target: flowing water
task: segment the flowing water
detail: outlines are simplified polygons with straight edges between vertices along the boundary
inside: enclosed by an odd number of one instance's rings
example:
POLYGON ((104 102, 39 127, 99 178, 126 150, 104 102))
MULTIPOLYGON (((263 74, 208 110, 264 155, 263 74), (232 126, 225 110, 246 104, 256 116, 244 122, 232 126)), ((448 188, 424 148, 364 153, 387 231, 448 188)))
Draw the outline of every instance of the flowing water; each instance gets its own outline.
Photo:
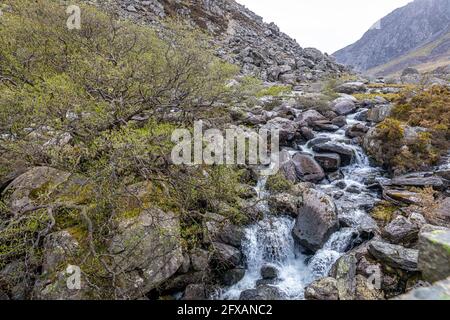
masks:
MULTIPOLYGON (((285 295, 286 299, 303 299, 305 287, 313 281, 327 275, 335 261, 354 245, 358 243, 361 227, 369 228, 376 223, 368 216, 367 211, 370 206, 379 199, 379 195, 367 187, 378 179, 382 179, 383 173, 381 169, 371 166, 368 158, 361 148, 345 136, 345 128, 333 133, 320 133, 316 137, 327 138, 334 142, 353 149, 354 153, 354 162, 349 166, 341 168, 342 176, 340 180, 317 185, 317 188, 334 198, 337 206, 340 218, 344 217, 348 226, 334 233, 323 247, 312 256, 308 256, 301 253, 292 236, 292 230, 295 223, 295 219, 284 216, 272 216, 267 213, 265 219, 247 228, 245 238, 242 243, 243 251, 246 261, 246 274, 240 282, 229 288, 224 289, 221 295, 221 299, 238 299, 242 291, 256 288, 258 280, 261 280, 260 271, 264 265, 275 265, 279 271, 279 279, 274 285, 285 295), (343 189, 342 182, 347 186, 343 189)), ((266 178, 259 181, 257 188, 258 195, 263 200, 266 196, 265 187, 266 178)), ((362 122, 355 120, 356 114, 347 116, 348 126, 362 122)), ((314 154, 307 144, 300 147, 300 151, 314 154)), ((263 201, 260 204, 263 210, 268 211, 267 202, 263 201)))

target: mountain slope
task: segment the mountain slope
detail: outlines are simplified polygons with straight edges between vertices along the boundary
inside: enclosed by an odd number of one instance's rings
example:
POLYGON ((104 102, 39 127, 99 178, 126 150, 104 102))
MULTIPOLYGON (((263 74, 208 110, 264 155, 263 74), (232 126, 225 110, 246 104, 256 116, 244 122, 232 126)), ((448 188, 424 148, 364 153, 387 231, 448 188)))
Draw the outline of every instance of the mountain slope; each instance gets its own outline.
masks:
POLYGON ((100 0, 96 2, 110 7, 114 6, 121 16, 156 26, 168 17, 195 25, 203 29, 212 35, 216 46, 219 48, 217 52, 220 57, 241 66, 243 73, 260 77, 264 80, 273 82, 278 81, 294 85, 309 80, 315 80, 338 74, 345 71, 344 67, 336 63, 333 58, 313 48, 301 48, 296 41, 280 31, 277 25, 264 23, 262 18, 233 0, 193 0, 189 1, 159 0, 140 1, 136 0, 100 0))
POLYGON ((405 6, 394 11, 382 19, 357 42, 332 54, 336 58, 338 62, 348 65, 352 65, 357 71, 365 71, 390 62, 395 59, 414 52, 419 53, 422 47, 435 41, 439 55, 445 55, 449 46, 447 42, 440 43, 439 39, 445 40, 450 26, 450 0, 417 0, 405 6))

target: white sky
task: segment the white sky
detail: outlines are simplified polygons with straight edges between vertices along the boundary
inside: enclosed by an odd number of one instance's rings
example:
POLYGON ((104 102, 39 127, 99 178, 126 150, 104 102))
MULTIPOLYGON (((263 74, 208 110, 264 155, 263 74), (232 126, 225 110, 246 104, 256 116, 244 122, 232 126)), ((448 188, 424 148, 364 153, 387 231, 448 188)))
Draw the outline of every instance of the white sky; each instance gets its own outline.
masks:
POLYGON ((413 0, 236 0, 257 14, 263 17, 265 22, 275 22, 283 32, 296 39, 302 47, 314 47, 330 54, 358 40, 372 25, 395 9, 405 5, 413 0))

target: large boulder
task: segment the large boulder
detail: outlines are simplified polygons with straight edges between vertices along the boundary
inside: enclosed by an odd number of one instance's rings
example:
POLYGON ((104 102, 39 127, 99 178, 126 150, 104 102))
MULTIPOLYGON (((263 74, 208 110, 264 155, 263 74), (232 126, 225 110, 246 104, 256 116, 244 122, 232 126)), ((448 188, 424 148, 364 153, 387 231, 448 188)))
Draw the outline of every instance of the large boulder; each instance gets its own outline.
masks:
POLYGON ((369 121, 375 123, 380 123, 391 115, 393 109, 393 105, 389 104, 385 104, 387 105, 379 105, 372 108, 367 112, 367 121, 369 121))
POLYGON ((202 300, 206 300, 207 298, 206 290, 204 284, 191 284, 186 287, 182 300, 189 300, 187 301, 196 300, 194 301, 202 300))
POLYGON ((315 281, 306 287, 305 292, 305 299, 308 300, 339 300, 339 295, 337 283, 336 279, 331 277, 327 277, 315 281))
POLYGON ((3 192, 4 199, 13 213, 18 214, 31 209, 35 206, 36 202, 41 195, 49 196, 62 184, 70 178, 71 174, 67 172, 65 172, 48 167, 35 167, 24 173, 15 179, 3 192))
POLYGON ((293 236, 301 246, 310 251, 315 252, 320 249, 321 249, 332 233, 333 233, 338 229, 339 225, 336 207, 333 201, 330 197, 319 191, 312 189, 308 189, 303 192, 303 202, 299 210, 299 214, 296 221, 293 231, 293 236))
POLYGON ((433 282, 445 279, 450 276, 450 229, 445 230, 437 230, 430 232, 425 232, 420 234, 419 245, 419 268, 422 272, 424 279, 430 282, 433 282))
POLYGON ((112 269, 117 273, 116 285, 121 297, 134 299, 144 295, 161 284, 175 274, 182 264, 184 260, 181 248, 180 225, 178 217, 170 212, 164 212, 157 208, 144 209, 137 217, 124 219, 118 223, 117 232, 110 242, 108 250, 112 257, 112 269))
POLYGON ((367 132, 368 132, 369 128, 363 124, 359 123, 357 123, 350 127, 346 130, 346 136, 350 138, 364 137, 367 132))
POLYGON ((325 178, 325 173, 321 166, 316 162, 312 156, 305 154, 300 153, 296 153, 293 157, 292 161, 294 162, 296 171, 298 177, 301 181, 310 182, 319 182, 325 178))
POLYGON ((374 241, 370 243, 368 249, 370 254, 381 263, 393 268, 413 272, 419 271, 418 266, 418 258, 419 254, 418 250, 410 249, 405 248, 401 246, 379 241, 374 241))
POLYGON ((322 114, 315 110, 308 110, 302 113, 301 113, 297 120, 300 127, 301 126, 308 126, 312 124, 312 123, 316 121, 327 120, 322 114))
POLYGON ((365 84, 361 82, 349 82, 338 86, 338 87, 335 88, 335 91, 339 93, 350 94, 358 93, 362 93, 366 92, 367 88, 365 84))
POLYGON ((314 158, 321 166, 326 172, 334 172, 340 168, 341 164, 341 159, 339 154, 335 153, 323 153, 321 154, 316 154, 314 158))
POLYGON ((382 290, 376 288, 368 279, 361 275, 356 275, 355 280, 355 294, 354 299, 357 300, 366 300, 370 301, 379 300, 384 300, 384 295, 382 291, 382 290))
POLYGON ((240 264, 242 259, 242 255, 240 251, 234 247, 221 243, 217 242, 213 242, 213 256, 212 258, 216 266, 220 269, 228 270, 234 268, 238 267, 240 264))
POLYGON ((269 132, 272 130, 278 130, 279 134, 279 139, 280 145, 288 145, 298 136, 298 132, 299 127, 298 123, 288 119, 278 117, 268 121, 262 128, 268 130, 269 132))
POLYGON ((232 286, 240 281, 244 278, 246 270, 242 268, 234 268, 236 269, 232 269, 225 272, 222 277, 222 281, 225 286, 232 286))
POLYGON ((357 107, 356 108, 356 104, 353 101, 349 100, 341 100, 333 105, 332 110, 338 114, 339 115, 347 115, 355 111, 357 107))

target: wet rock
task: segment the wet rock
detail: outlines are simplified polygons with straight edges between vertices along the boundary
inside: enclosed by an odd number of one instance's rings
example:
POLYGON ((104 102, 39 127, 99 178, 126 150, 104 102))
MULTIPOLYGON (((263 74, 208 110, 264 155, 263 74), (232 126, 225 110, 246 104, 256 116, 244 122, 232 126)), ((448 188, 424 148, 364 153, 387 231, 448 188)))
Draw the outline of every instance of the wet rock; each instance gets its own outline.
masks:
POLYGON ((335 90, 336 92, 341 93, 347 94, 362 93, 366 92, 367 88, 365 84, 361 82, 348 82, 350 83, 345 83, 341 85, 338 86, 335 90))
POLYGON ((306 249, 315 252, 323 247, 323 246, 330 236, 333 233, 337 230, 339 225, 337 216, 336 207, 332 199, 328 196, 314 189, 304 191, 303 196, 303 203, 299 210, 299 214, 296 220, 296 223, 293 230, 293 235, 300 245, 306 249))
POLYGON ((393 220, 384 228, 383 233, 383 237, 387 239, 390 242, 396 244, 402 244, 407 245, 417 241, 419 232, 419 227, 408 219, 400 215, 393 220))
POLYGON ((260 274, 261 272, 261 277, 266 280, 276 279, 278 276, 278 270, 275 266, 269 265, 264 265, 261 269, 260 274))
POLYGON ((387 265, 395 269, 399 269, 408 271, 415 272, 419 271, 418 266, 418 257, 419 253, 418 250, 410 249, 405 248, 401 246, 379 241, 372 241, 369 246, 369 253, 375 258, 382 263, 387 265))
POLYGON ((213 261, 217 264, 219 268, 223 268, 227 270, 238 267, 241 263, 242 255, 240 251, 234 247, 221 243, 213 242, 213 261))
POLYGON ((190 258, 188 254, 183 254, 183 260, 182 264, 177 272, 177 273, 184 274, 188 273, 191 267, 191 263, 190 258))
POLYGON ((346 166, 351 164, 354 157, 354 152, 352 148, 338 144, 337 144, 329 142, 327 143, 320 144, 313 146, 312 150, 318 153, 335 153, 339 154, 341 158, 341 162, 343 166, 346 166))
POLYGON ((347 186, 346 191, 349 193, 355 194, 359 194, 361 193, 361 189, 357 186, 356 185, 352 185, 348 187, 347 186))
POLYGON ((339 126, 333 124, 331 121, 327 120, 319 120, 312 123, 311 122, 311 127, 315 129, 317 131, 324 131, 333 132, 339 130, 339 126))
POLYGON ((254 289, 243 291, 240 296, 239 300, 246 300, 248 301, 261 300, 265 301, 270 300, 283 300, 284 296, 278 288, 268 285, 263 285, 254 289))
POLYGON ((210 273, 203 271, 200 272, 193 272, 172 277, 163 283, 158 287, 158 291, 164 294, 172 294, 182 292, 190 285, 193 284, 203 283, 207 283, 213 279, 210 273))
POLYGON ((135 218, 125 219, 118 224, 116 233, 109 245, 109 251, 113 258, 112 270, 120 270, 116 279, 116 285, 121 295, 128 298, 138 298, 155 288, 173 275, 179 269, 183 262, 183 256, 180 245, 181 239, 179 232, 180 229, 178 217, 174 214, 170 212, 164 212, 157 208, 153 208, 142 211, 140 215, 135 218))
POLYGON ((331 140, 330 138, 324 137, 317 137, 308 142, 307 145, 308 148, 313 148, 314 146, 330 142, 331 140))
POLYGON ((308 141, 314 139, 315 137, 314 131, 311 128, 307 127, 301 127, 300 130, 300 132, 304 139, 308 141))
POLYGON ((206 300, 207 298, 206 292, 204 284, 191 284, 186 287, 183 298, 182 300, 186 300, 190 301, 195 300, 206 300))
POLYGON ((449 300, 450 296, 450 278, 440 281, 436 283, 429 287, 424 287, 415 289, 408 293, 395 298, 395 300, 449 300))
POLYGON ((369 128, 366 126, 362 124, 355 124, 347 129, 345 135, 350 138, 363 137, 368 132, 369 128))
POLYGON ((306 287, 305 292, 305 300, 318 300, 322 301, 327 300, 339 300, 339 294, 337 284, 337 280, 331 277, 326 277, 328 278, 323 278, 315 281, 306 287))
POLYGON ((232 286, 240 281, 244 278, 246 270, 241 268, 235 268, 237 269, 232 269, 225 272, 222 277, 222 281, 225 286, 232 286))
POLYGON ((333 124, 339 127, 339 128, 343 127, 347 125, 347 121, 345 116, 339 116, 337 117, 332 119, 332 124, 333 124))
POLYGON ((301 181, 310 182, 319 182, 325 178, 325 174, 321 166, 316 162, 312 156, 304 154, 298 153, 293 156, 292 161, 294 162, 296 171, 298 177, 301 181))
POLYGON ((424 279, 430 282, 433 282, 445 279, 450 276, 450 230, 436 230, 436 231, 421 233, 419 243, 419 268, 422 272, 424 279))
POLYGON ((333 172, 337 170, 338 170, 341 165, 341 159, 339 154, 333 153, 323 153, 321 154, 316 154, 314 158, 326 172, 333 172))

